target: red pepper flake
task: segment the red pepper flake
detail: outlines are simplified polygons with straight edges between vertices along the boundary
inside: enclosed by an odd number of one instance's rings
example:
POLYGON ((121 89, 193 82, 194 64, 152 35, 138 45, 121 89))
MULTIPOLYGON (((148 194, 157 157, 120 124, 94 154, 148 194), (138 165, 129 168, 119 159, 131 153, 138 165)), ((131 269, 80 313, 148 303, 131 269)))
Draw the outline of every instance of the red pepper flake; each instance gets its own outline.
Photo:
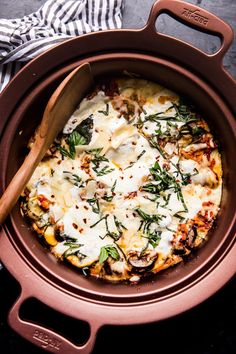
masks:
POLYGON ((86 224, 87 223, 87 219, 85 218, 84 217, 83 222, 86 224))
POLYGON ((125 196, 125 199, 131 199, 137 196, 137 191, 132 191, 134 192, 130 192, 126 195, 128 196, 125 196))
POLYGON ((169 163, 164 163, 163 166, 164 169, 169 170, 170 168, 170 167, 169 163))
POLYGON ((55 198, 55 197, 52 193, 51 198, 55 198))
POLYGON ((85 204, 84 209, 88 210, 89 209, 85 204))
POLYGON ((74 170, 74 167, 72 167, 72 170, 74 170))
POLYGON ((119 177, 123 180, 125 178, 122 176, 119 177))
POLYGON ((81 233, 85 230, 82 228, 80 228, 79 231, 81 233))
POLYGON ((56 163, 59 165, 61 164, 62 160, 60 160, 56 163))
POLYGON ((106 184, 100 181, 101 182, 97 182, 97 184, 100 189, 104 189, 106 186, 106 184))
POLYGON ((79 209, 79 206, 77 205, 74 207, 77 209, 79 209))
POLYGON ((133 217, 136 217, 136 214, 134 213, 132 213, 133 217))
POLYGON ((132 175, 128 177, 131 178, 129 179, 133 178, 133 175, 132 175))
POLYGON ((209 206, 214 204, 210 201, 206 202, 203 202, 202 205, 205 206, 209 206))
POLYGON ((95 132, 99 133, 98 132, 100 131, 96 128, 95 127, 95 132))
POLYGON ((76 229, 78 229, 78 225, 74 223, 72 223, 72 226, 76 229))

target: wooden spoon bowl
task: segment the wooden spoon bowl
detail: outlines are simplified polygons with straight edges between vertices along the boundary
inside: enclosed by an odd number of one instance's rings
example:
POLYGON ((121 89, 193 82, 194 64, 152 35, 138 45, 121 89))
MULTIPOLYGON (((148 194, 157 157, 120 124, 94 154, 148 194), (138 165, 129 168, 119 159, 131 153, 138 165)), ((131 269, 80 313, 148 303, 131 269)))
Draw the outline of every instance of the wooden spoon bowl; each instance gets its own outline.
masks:
POLYGON ((29 153, 26 157, 23 163, 15 175, 6 189, 0 200, 0 224, 2 224, 16 203, 19 197, 32 175, 38 164, 42 159, 50 146, 58 134, 62 129, 80 102, 82 100, 93 84, 93 78, 90 66, 88 63, 84 63, 72 71, 61 83, 50 98, 45 109, 41 123, 36 132, 34 143, 29 153))

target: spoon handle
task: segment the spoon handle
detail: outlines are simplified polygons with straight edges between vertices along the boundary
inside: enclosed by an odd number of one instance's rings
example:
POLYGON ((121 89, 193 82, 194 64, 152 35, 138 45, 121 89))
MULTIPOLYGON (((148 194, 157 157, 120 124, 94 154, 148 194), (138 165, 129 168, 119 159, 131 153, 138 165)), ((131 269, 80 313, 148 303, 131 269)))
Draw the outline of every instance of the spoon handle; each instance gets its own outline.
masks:
POLYGON ((39 153, 36 157, 36 146, 33 146, 23 163, 9 184, 0 200, 0 225, 3 223, 17 201, 25 186, 32 175, 36 167, 40 160, 39 153))
POLYGON ((11 181, 0 200, 0 225, 3 223, 7 216, 11 211, 32 175, 38 164, 42 159, 48 149, 58 134, 63 128, 68 120, 71 116, 82 99, 94 83, 89 63, 83 63, 68 75, 57 88, 50 98, 46 107, 44 113, 40 126, 35 135, 35 141, 29 153, 20 168, 11 181))

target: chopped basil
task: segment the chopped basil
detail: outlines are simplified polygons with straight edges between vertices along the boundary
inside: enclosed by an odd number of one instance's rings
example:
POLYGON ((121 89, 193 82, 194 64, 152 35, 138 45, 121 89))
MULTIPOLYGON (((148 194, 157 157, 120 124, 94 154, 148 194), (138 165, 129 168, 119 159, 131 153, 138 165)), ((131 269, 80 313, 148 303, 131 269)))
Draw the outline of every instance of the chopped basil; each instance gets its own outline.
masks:
POLYGON ((92 228, 94 227, 103 220, 105 219, 106 220, 108 216, 107 214, 106 216, 105 216, 101 218, 96 222, 89 227, 92 228))
POLYGON ((87 199, 87 201, 90 205, 92 207, 92 211, 95 213, 99 214, 100 212, 99 202, 97 198, 93 198, 91 199, 87 199))
POLYGON ((162 218, 162 216, 160 215, 150 215, 146 213, 142 210, 139 208, 135 209, 135 210, 143 220, 151 223, 153 222, 157 222, 161 220, 162 218))
POLYGON ((157 149, 162 157, 165 158, 165 154, 163 150, 159 144, 158 145, 157 137, 153 135, 153 136, 148 139, 148 141, 151 147, 153 147, 157 149))
POLYGON ((76 158, 75 157, 74 153, 71 153, 71 152, 67 150, 63 147, 59 145, 57 147, 60 152, 62 156, 68 157, 72 159, 76 158))
POLYGON ((93 169, 97 174, 97 176, 100 176, 108 174, 112 172, 113 170, 114 172, 114 168, 109 168, 109 166, 107 166, 103 167, 101 170, 97 170, 97 168, 93 168, 93 169))
POLYGON ((79 182, 80 183, 82 179, 78 175, 71 173, 73 172, 67 171, 63 171, 64 176, 65 174, 65 179, 66 179, 70 182, 76 186, 79 186, 79 182))
POLYGON ((113 194, 116 186, 117 180, 115 180, 115 183, 114 181, 112 188, 111 186, 111 190, 112 194, 110 195, 108 195, 107 193, 101 198, 108 202, 111 202, 112 201, 114 196, 113 194))
POLYGON ((89 117, 84 120, 76 127, 74 131, 78 132, 84 139, 85 143, 82 145, 89 144, 92 138, 93 126, 93 118, 92 120, 93 115, 92 113, 89 117))
POLYGON ((66 258, 71 255, 77 255, 78 251, 79 253, 79 248, 83 245, 72 242, 65 242, 64 244, 65 246, 69 246, 69 247, 63 254, 64 257, 66 258))
POLYGON ((130 163, 130 165, 124 169, 124 170, 128 169, 134 165, 135 163, 136 162, 143 156, 146 151, 147 150, 143 150, 138 156, 136 161, 130 163))
POLYGON ((191 177, 197 175, 199 173, 197 169, 195 168, 193 169, 194 173, 193 174, 189 173, 185 173, 181 172, 181 170, 179 168, 178 163, 177 165, 172 162, 170 163, 175 167, 177 171, 173 172, 174 173, 180 174, 182 181, 182 185, 184 185, 184 186, 190 183, 191 183, 191 177))
POLYGON ((94 149, 87 152, 93 156, 91 160, 91 162, 94 166, 92 167, 95 172, 96 172, 97 176, 100 176, 105 175, 113 171, 114 170, 113 168, 109 168, 109 166, 105 166, 101 169, 99 170, 101 161, 102 162, 109 162, 109 161, 104 155, 100 155, 101 152, 103 148, 98 148, 100 149, 94 149))
POLYGON ((166 195, 168 196, 163 196, 164 202, 164 204, 163 205, 159 205, 164 208, 168 205, 171 195, 171 194, 166 195))
POLYGON ((102 198, 104 200, 108 202, 111 202, 113 199, 113 195, 108 196, 106 193, 102 198))
POLYGON ((183 100, 182 100, 177 104, 173 103, 173 108, 174 108, 176 112, 175 116, 176 120, 187 123, 194 122, 198 120, 195 113, 190 105, 187 106, 183 100))
POLYGON ((66 140, 67 143, 69 147, 69 150, 65 149, 65 148, 59 145, 58 148, 58 149, 62 155, 70 158, 73 159, 75 158, 75 152, 76 154, 75 146, 80 145, 85 145, 86 143, 86 139, 76 131, 73 131, 66 140))
POLYGON ((100 110, 97 112, 104 114, 106 116, 110 115, 109 114, 109 105, 107 102, 106 106, 106 110, 100 110))
POLYGON ((154 165, 150 170, 151 175, 154 180, 154 181, 159 182, 155 184, 153 183, 149 183, 143 186, 141 190, 154 194, 160 194, 161 191, 165 191, 171 189, 173 189, 175 193, 177 193, 178 198, 181 202, 183 206, 185 211, 188 211, 187 207, 184 200, 180 185, 176 180, 176 178, 169 173, 166 169, 161 168, 161 167, 157 161, 156 161, 154 165))
POLYGON ((106 245, 101 248, 99 258, 99 263, 102 264, 110 257, 117 261, 118 260, 120 259, 120 256, 118 252, 116 247, 112 245, 106 245))
POLYGON ((147 234, 148 241, 153 247, 153 248, 157 247, 161 239, 161 231, 154 231, 152 232, 148 231, 147 234))
POLYGON ((112 187, 111 188, 111 192, 113 193, 115 189, 117 182, 117 181, 116 179, 112 187))
POLYGON ((69 136, 67 140, 70 150, 70 151, 74 151, 75 147, 76 146, 81 145, 85 145, 87 140, 86 139, 85 137, 80 134, 80 133, 75 130, 69 135, 69 136))
POLYGON ((118 221, 117 217, 114 215, 113 218, 114 218, 114 222, 119 233, 121 234, 123 233, 123 229, 126 230, 128 229, 121 223, 123 222, 118 221))

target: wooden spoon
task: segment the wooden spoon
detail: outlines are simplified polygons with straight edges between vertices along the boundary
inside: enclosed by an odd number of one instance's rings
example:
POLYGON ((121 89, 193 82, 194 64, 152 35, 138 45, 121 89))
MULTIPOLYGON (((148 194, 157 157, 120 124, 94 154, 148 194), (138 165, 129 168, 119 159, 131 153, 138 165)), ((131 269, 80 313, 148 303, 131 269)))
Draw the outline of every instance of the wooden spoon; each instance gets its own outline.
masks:
POLYGON ((7 216, 11 211, 32 175, 38 164, 44 156, 47 150, 58 134, 63 128, 70 117, 82 99, 94 83, 90 65, 87 62, 72 71, 62 82, 55 91, 49 100, 44 112, 41 123, 36 133, 34 143, 29 153, 20 168, 11 181, 0 200, 0 224, 2 224, 7 216))

